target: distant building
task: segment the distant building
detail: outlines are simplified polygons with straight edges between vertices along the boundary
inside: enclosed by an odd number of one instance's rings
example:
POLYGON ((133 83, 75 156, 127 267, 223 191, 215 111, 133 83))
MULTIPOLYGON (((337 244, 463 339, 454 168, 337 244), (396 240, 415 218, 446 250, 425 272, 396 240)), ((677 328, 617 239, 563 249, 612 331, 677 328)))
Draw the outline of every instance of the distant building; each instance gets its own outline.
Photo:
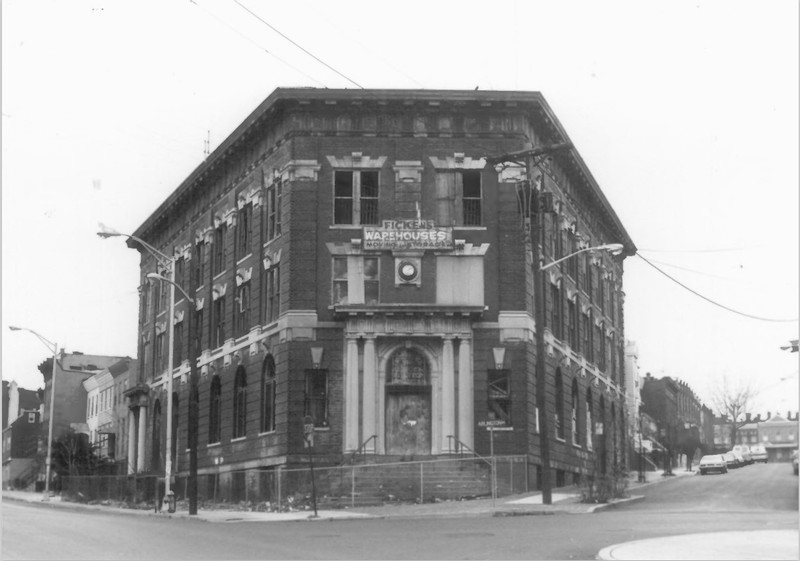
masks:
POLYGON ((136 373, 138 367, 136 360, 124 358, 83 381, 83 386, 87 393, 86 418, 89 440, 96 452, 101 458, 125 464, 128 454, 128 407, 123 393, 129 388, 129 377, 136 373))
POLYGON ((765 421, 758 423, 758 431, 759 443, 765 446, 768 456, 768 461, 773 462, 787 462, 791 460, 792 452, 798 450, 798 412, 793 415, 789 411, 785 418, 778 415, 772 416, 768 413, 768 417, 765 421))
MULTIPOLYGON (((87 394, 82 383, 90 377, 126 357, 97 355, 86 355, 79 352, 68 353, 61 351, 56 364, 55 398, 53 402, 54 411, 53 418, 53 441, 58 440, 60 436, 71 431, 82 433, 88 433, 86 418, 87 394)), ((49 357, 39 365, 38 369, 42 373, 45 383, 43 395, 43 411, 40 435, 39 456, 46 456, 49 425, 53 371, 52 366, 53 357, 49 357)), ((46 466, 42 463, 40 475, 40 484, 44 482, 46 466)))
POLYGON ((40 436, 41 406, 40 392, 19 388, 14 380, 10 383, 3 381, 3 416, 4 424, 2 439, 3 488, 25 488, 36 479, 38 441, 40 436))

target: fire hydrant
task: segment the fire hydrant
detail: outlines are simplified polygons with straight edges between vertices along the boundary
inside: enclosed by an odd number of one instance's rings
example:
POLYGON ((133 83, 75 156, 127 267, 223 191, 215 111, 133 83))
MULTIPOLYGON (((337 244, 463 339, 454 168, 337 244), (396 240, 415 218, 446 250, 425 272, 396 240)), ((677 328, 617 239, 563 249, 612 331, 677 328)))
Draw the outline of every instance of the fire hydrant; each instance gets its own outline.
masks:
POLYGON ((176 510, 176 500, 174 492, 171 490, 167 492, 164 498, 164 503, 166 503, 168 512, 173 514, 176 510))

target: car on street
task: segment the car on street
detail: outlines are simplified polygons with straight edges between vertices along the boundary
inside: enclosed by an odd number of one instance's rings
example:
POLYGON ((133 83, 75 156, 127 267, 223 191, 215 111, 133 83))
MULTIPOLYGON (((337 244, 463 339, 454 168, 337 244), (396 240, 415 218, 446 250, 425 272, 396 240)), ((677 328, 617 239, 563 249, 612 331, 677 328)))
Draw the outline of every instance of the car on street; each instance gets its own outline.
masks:
POLYGON ((743 458, 744 465, 750 465, 754 462, 751 455, 749 447, 746 445, 737 445, 733 447, 733 452, 739 452, 743 458))
POLYGON ((742 467, 746 465, 747 465, 747 463, 744 456, 741 452, 734 449, 729 452, 731 454, 735 457, 736 461, 736 466, 734 467, 742 467))
POLYGON ((759 462, 768 463, 768 456, 765 447, 762 445, 755 445, 750 448, 750 453, 751 457, 754 462, 759 462))
POLYGON ((712 472, 727 473, 728 471, 728 465, 726 459, 720 454, 713 454, 711 455, 706 455, 701 458, 699 465, 699 470, 701 475, 705 475, 712 472))
POLYGON ((726 462, 728 469, 734 469, 739 467, 738 461, 735 455, 730 452, 726 452, 721 455, 726 462))
POLYGON ((798 452, 799 451, 795 450, 792 455, 792 460, 793 470, 795 475, 798 475, 799 468, 798 467, 798 452))

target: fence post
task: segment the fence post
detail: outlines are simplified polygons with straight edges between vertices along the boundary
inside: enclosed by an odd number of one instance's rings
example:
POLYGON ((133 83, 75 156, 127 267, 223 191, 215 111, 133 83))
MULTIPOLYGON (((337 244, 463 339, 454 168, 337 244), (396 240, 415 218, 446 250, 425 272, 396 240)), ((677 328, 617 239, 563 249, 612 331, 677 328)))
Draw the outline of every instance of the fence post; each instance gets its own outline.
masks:
POLYGON ((282 503, 282 490, 281 486, 282 482, 282 471, 283 466, 278 466, 277 471, 277 496, 278 512, 280 512, 282 503))
POLYGON ((421 461, 420 464, 420 504, 424 504, 424 465, 421 461))
POLYGON ((355 506, 354 504, 355 490, 355 465, 351 466, 351 508, 355 506))

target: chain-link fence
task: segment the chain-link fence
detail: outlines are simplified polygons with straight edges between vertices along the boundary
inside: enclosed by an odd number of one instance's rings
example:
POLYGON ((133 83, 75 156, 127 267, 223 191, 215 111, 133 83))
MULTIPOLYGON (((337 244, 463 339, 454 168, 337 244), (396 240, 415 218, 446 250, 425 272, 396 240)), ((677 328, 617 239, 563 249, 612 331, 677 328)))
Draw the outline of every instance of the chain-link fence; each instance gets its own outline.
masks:
MULTIPOLYGON (((381 464, 377 463, 289 469, 275 466, 198 475, 198 503, 201 508, 234 507, 268 511, 279 511, 311 508, 315 497, 318 508, 344 508, 400 502, 429 502, 505 496, 529 491, 526 456, 498 456, 493 458, 474 458, 414 461, 381 464)), ((86 502, 115 502, 138 508, 158 508, 164 492, 164 478, 153 475, 130 475, 126 476, 83 476, 65 477, 62 483, 62 497, 67 500, 86 502)), ((181 475, 174 478, 172 489, 179 504, 188 498, 188 477, 181 475)))

